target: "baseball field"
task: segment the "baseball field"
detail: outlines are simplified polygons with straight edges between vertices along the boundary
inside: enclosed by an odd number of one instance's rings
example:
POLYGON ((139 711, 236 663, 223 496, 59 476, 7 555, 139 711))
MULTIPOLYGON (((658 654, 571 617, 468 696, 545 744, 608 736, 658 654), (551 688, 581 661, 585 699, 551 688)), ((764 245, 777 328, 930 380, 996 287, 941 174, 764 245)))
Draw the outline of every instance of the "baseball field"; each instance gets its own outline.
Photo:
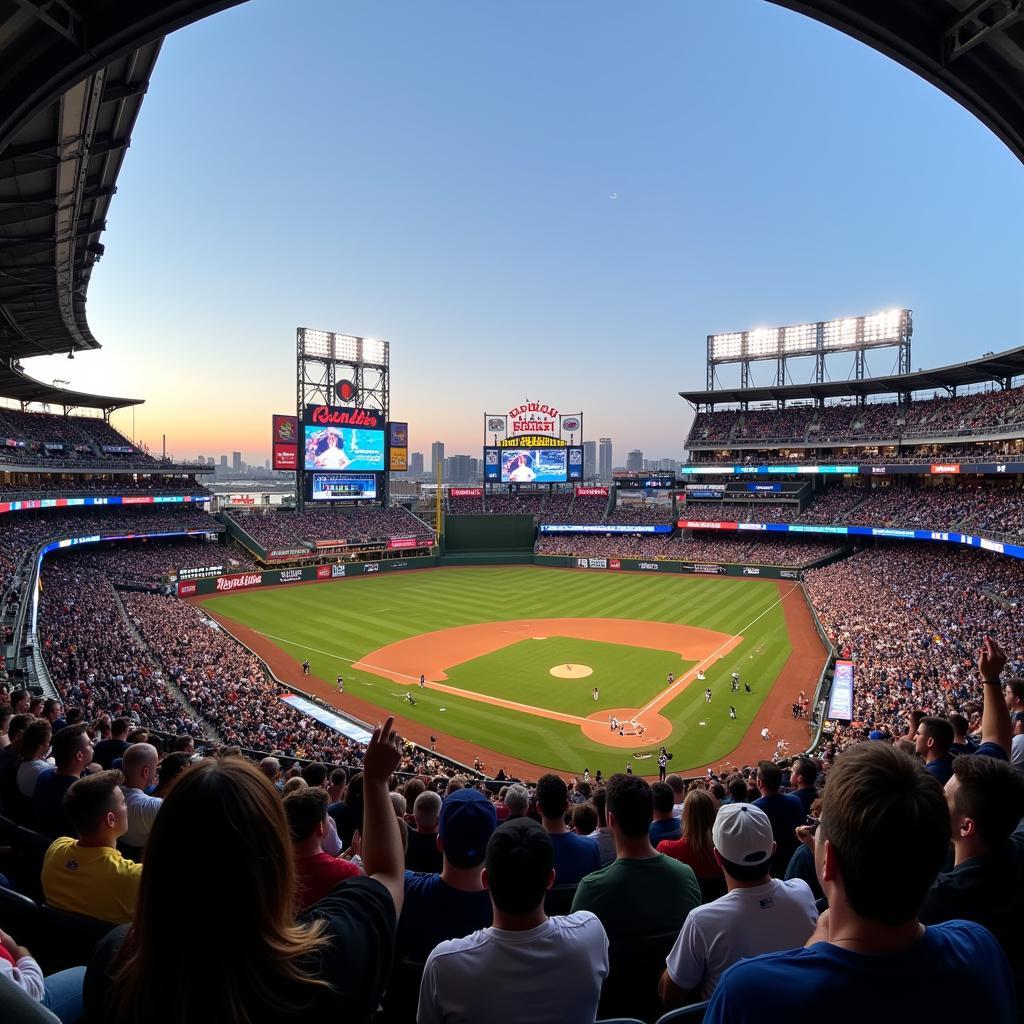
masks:
POLYGON ((662 744, 673 754, 672 771, 745 762, 770 753, 781 735, 796 749, 806 744, 807 724, 791 721, 790 704, 800 690, 812 691, 823 658, 798 586, 789 582, 578 571, 519 566, 436 569, 231 593, 202 599, 203 608, 264 657, 278 676, 367 722, 393 712, 405 734, 423 744, 436 735, 438 750, 469 763, 479 756, 491 775, 501 767, 514 774, 549 768, 572 774, 622 771, 629 761, 638 774, 656 774, 653 752, 662 744), (770 745, 759 737, 763 725, 773 729, 770 745), (344 676, 344 694, 337 692, 337 675, 344 676), (732 673, 739 673, 739 691, 733 691, 732 673), (304 660, 310 663, 310 676, 301 674, 304 660))

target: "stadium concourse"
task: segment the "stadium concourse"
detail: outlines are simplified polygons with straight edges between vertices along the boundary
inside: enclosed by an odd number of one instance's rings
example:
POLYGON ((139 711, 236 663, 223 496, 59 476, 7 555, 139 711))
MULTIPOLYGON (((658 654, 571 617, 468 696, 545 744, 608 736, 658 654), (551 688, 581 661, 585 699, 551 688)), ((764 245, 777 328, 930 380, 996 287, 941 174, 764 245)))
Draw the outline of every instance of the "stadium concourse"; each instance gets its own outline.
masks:
MULTIPOLYGON (((364 742, 281 700, 282 688, 261 661, 174 590, 190 578, 253 579, 269 564, 329 569, 340 553, 361 562, 436 550, 435 533, 408 509, 369 504, 343 511, 210 514, 204 467, 155 458, 112 427, 109 414, 138 400, 70 391, 29 377, 20 360, 98 348, 85 316, 87 291, 123 158, 165 34, 233 1, 0 3, 0 398, 0 544, 0 1014, 4 1021, 178 1021, 579 1022, 622 1016, 652 1021, 673 1005, 694 1004, 687 1021, 909 1019, 940 998, 946 1016, 1019 1020, 1024 886, 1024 640, 1019 612, 1023 557, 1024 349, 888 378, 718 390, 685 393, 696 409, 687 463, 669 498, 614 480, 603 495, 556 487, 481 488, 478 496, 447 496, 447 515, 535 517, 535 559, 582 559, 590 571, 609 571, 613 559, 690 572, 777 570, 816 616, 854 688, 843 692, 830 671, 812 696, 807 752, 789 758, 755 735, 732 760, 688 779, 669 774, 666 754, 654 785, 635 775, 487 779, 425 747, 403 744, 387 721, 364 742)), ((956 98, 1024 158, 1024 87, 1016 5, 928 0, 782 2, 879 47, 956 98)))

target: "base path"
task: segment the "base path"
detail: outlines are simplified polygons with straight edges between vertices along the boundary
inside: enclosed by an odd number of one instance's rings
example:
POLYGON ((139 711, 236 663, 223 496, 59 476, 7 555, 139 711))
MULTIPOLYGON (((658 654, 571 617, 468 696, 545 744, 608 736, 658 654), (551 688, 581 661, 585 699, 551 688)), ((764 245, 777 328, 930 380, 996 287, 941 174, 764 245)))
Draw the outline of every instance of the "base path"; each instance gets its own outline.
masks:
MULTIPOLYGON (((619 747, 662 741, 671 734, 671 722, 659 713, 694 678, 696 671, 725 656, 743 640, 742 635, 733 636, 700 627, 642 620, 592 618, 510 620, 453 627, 412 637, 381 647, 352 666, 404 685, 424 674, 428 688, 491 705, 580 726, 586 738, 605 745, 619 747), (681 661, 696 663, 695 667, 677 679, 643 709, 621 709, 615 714, 624 724, 634 718, 643 724, 643 733, 626 736, 609 730, 607 712, 585 716, 563 713, 445 684, 448 669, 528 639, 542 637, 557 636, 661 650, 677 655, 681 661)), ((592 673, 588 666, 572 666, 585 671, 569 674, 567 665, 551 668, 553 676, 566 672, 566 678, 579 678, 592 673)))

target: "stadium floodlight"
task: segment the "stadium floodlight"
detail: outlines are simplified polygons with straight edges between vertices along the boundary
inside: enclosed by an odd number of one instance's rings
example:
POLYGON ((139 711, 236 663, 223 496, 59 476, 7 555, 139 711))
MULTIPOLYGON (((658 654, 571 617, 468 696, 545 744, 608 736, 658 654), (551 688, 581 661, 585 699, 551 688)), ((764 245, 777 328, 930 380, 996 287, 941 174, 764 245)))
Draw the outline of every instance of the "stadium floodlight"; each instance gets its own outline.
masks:
POLYGON ((713 335, 709 338, 712 344, 712 355, 715 360, 727 361, 738 358, 742 355, 743 339, 743 332, 735 332, 723 334, 713 335))
POLYGON ((911 314, 909 309, 891 309, 881 313, 773 328, 759 328, 747 331, 715 334, 707 336, 710 363, 725 363, 752 360, 781 359, 786 357, 844 350, 858 350, 877 347, 908 346, 911 333, 911 314))
POLYGON ((362 342, 363 349, 362 353, 363 361, 370 364, 377 365, 387 365, 389 360, 389 342, 375 338, 364 338, 362 342))
POLYGON ((357 337, 345 334, 334 334, 334 359, 347 362, 358 362, 360 358, 359 348, 361 339, 357 337))
POLYGON ((757 358, 776 353, 778 349, 778 330, 773 328, 761 328, 749 332, 747 336, 746 354, 753 358, 757 358))
POLYGON ((781 346, 783 355, 794 355, 804 353, 813 353, 816 347, 817 331, 817 325, 811 323, 789 326, 782 329, 782 342, 781 346))
POLYGON ((301 329, 302 344, 302 354, 307 357, 317 359, 330 359, 332 355, 331 336, 329 332, 314 329, 305 328, 301 329))

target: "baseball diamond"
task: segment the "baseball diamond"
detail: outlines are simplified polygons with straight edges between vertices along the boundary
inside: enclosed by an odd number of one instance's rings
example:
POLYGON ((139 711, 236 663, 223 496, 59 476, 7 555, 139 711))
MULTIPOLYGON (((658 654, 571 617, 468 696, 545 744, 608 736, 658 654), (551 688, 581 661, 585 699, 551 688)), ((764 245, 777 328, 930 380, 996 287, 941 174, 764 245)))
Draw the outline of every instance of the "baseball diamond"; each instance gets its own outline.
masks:
POLYGON ((799 587, 786 581, 592 574, 580 571, 517 566, 439 569, 191 598, 270 663, 280 678, 367 722, 396 713, 406 736, 421 743, 437 734, 439 750, 468 763, 478 755, 489 768, 536 774, 545 769, 612 772, 651 743, 668 745, 680 770, 740 761, 765 724, 796 746, 807 743, 807 725, 788 714, 798 692, 812 689, 825 657, 799 587), (732 720, 725 697, 735 671, 753 688, 732 720), (577 679, 552 679, 552 667, 588 666, 593 672, 577 679), (427 683, 410 706, 404 694, 422 675, 427 683), (709 711, 703 700, 706 686, 723 698, 709 711), (329 683, 344 669, 346 686, 343 696, 329 683), (621 723, 621 731, 608 728, 610 713, 621 723), (309 659, 312 675, 303 677, 301 663, 309 659))

